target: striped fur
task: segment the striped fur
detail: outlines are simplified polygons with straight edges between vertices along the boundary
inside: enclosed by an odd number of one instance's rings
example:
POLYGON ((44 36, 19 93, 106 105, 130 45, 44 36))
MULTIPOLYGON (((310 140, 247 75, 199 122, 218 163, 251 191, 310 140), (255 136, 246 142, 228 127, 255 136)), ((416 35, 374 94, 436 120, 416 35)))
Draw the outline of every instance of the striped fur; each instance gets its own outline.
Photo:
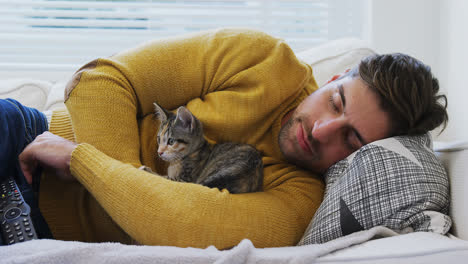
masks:
POLYGON ((221 189, 226 189, 231 193, 240 193, 261 191, 263 183, 263 165, 260 154, 252 145, 229 142, 211 145, 204 139, 202 123, 185 107, 179 107, 176 115, 166 110, 155 103, 155 115, 160 120, 160 124, 158 134, 158 156, 169 163, 167 178, 176 181, 197 183, 209 187, 221 189))

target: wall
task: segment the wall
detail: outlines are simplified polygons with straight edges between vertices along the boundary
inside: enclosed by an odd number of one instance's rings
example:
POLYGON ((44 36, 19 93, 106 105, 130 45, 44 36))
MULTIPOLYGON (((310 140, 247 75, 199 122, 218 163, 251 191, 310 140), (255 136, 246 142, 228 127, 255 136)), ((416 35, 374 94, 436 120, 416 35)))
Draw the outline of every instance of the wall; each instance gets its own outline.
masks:
POLYGON ((465 27, 468 23, 468 1, 460 0, 413 0, 409 1, 403 0, 370 0, 369 39, 373 47, 380 53, 395 52, 402 52, 414 56, 432 67, 433 72, 439 79, 442 92, 448 96, 449 104, 449 115, 450 119, 448 127, 440 136, 434 133, 436 140, 468 140, 468 123, 462 101, 468 98, 468 88, 466 83, 463 79, 468 59, 466 48, 468 44, 468 35, 465 27))
POLYGON ((468 87, 468 83, 467 79, 468 75, 468 31, 466 27, 468 24, 468 1, 462 0, 447 0, 441 2, 441 16, 440 39, 441 43, 440 48, 439 67, 441 70, 440 81, 447 89, 449 100, 449 114, 450 119, 446 134, 444 139, 457 139, 468 140, 468 117, 467 113, 468 87))
POLYGON ((392 52, 402 52, 413 56, 432 66, 434 71, 438 72, 437 66, 439 45, 439 21, 438 0, 413 0, 409 1, 405 0, 375 0, 370 2, 371 16, 370 22, 371 42, 378 51, 383 53, 392 52))

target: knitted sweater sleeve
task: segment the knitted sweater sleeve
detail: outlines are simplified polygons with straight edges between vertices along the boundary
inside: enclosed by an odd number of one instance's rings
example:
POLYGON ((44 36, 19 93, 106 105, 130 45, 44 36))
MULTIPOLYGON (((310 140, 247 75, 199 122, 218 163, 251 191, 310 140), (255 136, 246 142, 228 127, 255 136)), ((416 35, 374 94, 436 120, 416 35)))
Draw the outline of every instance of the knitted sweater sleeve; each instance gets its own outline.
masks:
MULTIPOLYGON (((268 84, 267 70, 279 71, 291 76, 303 76, 302 70, 290 65, 290 51, 281 41, 259 32, 251 31, 224 30, 146 43, 138 47, 107 58, 91 62, 78 71, 68 85, 66 93, 66 105, 69 110, 78 146, 72 155, 71 172, 93 195, 111 217, 132 237, 143 244, 203 247, 214 245, 219 248, 233 247, 244 238, 248 238, 258 247, 294 245, 300 238, 321 200, 323 189, 322 183, 307 173, 273 160, 264 160, 266 173, 272 181, 264 192, 234 195, 195 184, 175 182, 156 176, 152 176, 135 168, 140 162, 139 120, 152 113, 154 100, 167 109, 173 109, 195 99, 210 100, 209 95, 221 91, 233 89, 240 81, 251 82, 248 76, 255 76, 268 84), (277 62, 281 67, 274 69, 270 60, 277 62), (249 75, 240 76, 247 71, 254 72, 249 75), (251 47, 256 47, 254 51, 246 53, 251 47)), ((298 77, 297 82, 304 81, 298 77)))

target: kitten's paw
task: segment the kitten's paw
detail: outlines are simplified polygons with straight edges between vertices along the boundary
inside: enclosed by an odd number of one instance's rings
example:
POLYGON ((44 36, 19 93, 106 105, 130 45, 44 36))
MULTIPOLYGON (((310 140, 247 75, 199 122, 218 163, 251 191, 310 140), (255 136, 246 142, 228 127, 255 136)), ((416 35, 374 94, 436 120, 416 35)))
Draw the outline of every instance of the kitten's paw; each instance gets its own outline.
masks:
POLYGON ((137 169, 142 170, 143 170, 150 173, 154 174, 154 173, 151 168, 143 165, 141 166, 137 169))

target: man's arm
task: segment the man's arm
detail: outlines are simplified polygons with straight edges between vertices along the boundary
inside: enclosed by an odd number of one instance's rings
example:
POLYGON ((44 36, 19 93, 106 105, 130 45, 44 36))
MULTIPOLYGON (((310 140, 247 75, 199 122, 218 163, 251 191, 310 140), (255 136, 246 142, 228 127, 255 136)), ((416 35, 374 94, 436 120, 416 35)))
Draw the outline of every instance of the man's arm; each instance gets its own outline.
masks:
POLYGON ((72 180, 74 174, 90 192, 94 193, 95 197, 117 223, 135 239, 141 243, 151 245, 168 245, 184 247, 206 247, 213 244, 220 249, 232 247, 245 238, 250 239, 256 247, 269 247, 293 245, 299 240, 310 219, 320 203, 323 192, 323 185, 320 180, 285 164, 270 164, 276 161, 266 160, 268 173, 278 173, 284 175, 275 179, 281 183, 267 182, 270 187, 268 191, 255 193, 231 195, 226 191, 221 191, 196 184, 176 182, 160 177, 154 177, 143 171, 109 157, 88 144, 77 144, 47 132, 38 137, 24 150, 19 159, 29 183, 32 176, 27 172, 34 169, 38 164, 49 170, 53 170, 64 180, 72 180))

